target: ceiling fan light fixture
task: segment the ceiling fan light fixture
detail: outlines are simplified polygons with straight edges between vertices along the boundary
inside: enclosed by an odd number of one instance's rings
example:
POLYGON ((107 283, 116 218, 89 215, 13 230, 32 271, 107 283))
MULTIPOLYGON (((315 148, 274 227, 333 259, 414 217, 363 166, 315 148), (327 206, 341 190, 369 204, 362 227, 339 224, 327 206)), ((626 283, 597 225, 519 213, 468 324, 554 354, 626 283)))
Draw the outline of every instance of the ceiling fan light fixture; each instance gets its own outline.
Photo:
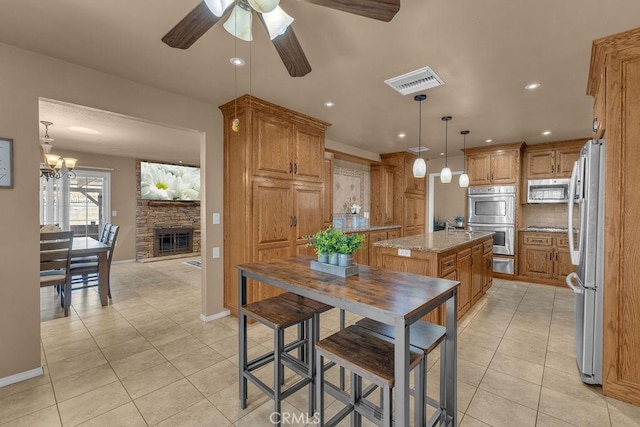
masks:
POLYGON ((283 9, 277 6, 270 12, 262 14, 265 24, 268 30, 271 41, 278 36, 284 34, 289 26, 293 23, 294 19, 286 13, 283 9))
POLYGON ((225 11, 230 5, 234 3, 234 0, 204 0, 206 5, 214 15, 221 18, 225 11))
POLYGON ((245 41, 252 41, 251 24, 252 21, 251 16, 251 11, 243 8, 238 5, 236 5, 233 9, 229 17, 223 25, 226 31, 238 38, 245 41))
POLYGON ((278 7, 280 0, 248 0, 249 5, 256 11, 264 14, 272 11, 278 7))

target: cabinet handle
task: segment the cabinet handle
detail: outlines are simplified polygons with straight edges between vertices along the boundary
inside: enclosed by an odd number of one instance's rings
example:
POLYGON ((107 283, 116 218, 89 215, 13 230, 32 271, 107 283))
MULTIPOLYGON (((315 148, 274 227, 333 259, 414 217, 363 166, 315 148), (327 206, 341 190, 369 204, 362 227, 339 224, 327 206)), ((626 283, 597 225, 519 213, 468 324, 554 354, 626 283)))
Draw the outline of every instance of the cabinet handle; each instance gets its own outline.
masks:
POLYGON ((292 173, 293 171, 293 166, 292 162, 289 162, 289 173, 292 173))
POLYGON ((294 173, 297 174, 298 172, 298 166, 296 162, 294 165, 294 173))
POLYGON ((592 129, 594 133, 597 132, 597 131, 599 127, 598 118, 594 116, 592 124, 592 129))
POLYGON ((451 263, 447 263, 446 266, 448 268, 452 267, 454 264, 453 262, 449 262, 451 263))
POLYGON ((551 173, 554 173, 555 169, 555 165, 552 165, 551 168, 551 173))
POLYGON ((556 166, 556 173, 560 173, 560 168, 559 164, 557 165, 556 166))
POLYGON ((491 265, 491 260, 489 259, 487 259, 486 266, 488 269, 491 265))
POLYGON ((558 261, 558 253, 556 252, 555 256, 555 260, 558 261))
POLYGON ((491 172, 491 181, 495 180, 494 179, 494 172, 491 172))
POLYGON ((298 222, 297 221, 297 216, 293 216, 293 226, 296 227, 297 227, 298 222))
POLYGON ((553 252, 551 252, 550 255, 550 261, 554 260, 553 259, 553 252))
POLYGON ((290 217, 290 227, 293 227, 293 218, 295 217, 291 216, 290 217))

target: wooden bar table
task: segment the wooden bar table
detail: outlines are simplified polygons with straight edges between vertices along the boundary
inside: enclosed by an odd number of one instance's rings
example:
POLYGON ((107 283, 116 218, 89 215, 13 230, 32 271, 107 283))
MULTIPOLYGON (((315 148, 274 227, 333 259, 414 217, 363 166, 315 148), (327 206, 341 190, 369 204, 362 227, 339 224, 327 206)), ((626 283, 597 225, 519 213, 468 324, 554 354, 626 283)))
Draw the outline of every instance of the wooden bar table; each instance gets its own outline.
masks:
MULTIPOLYGON (((293 257, 239 265, 238 299, 239 307, 247 303, 247 278, 259 281, 386 324, 395 326, 395 394, 394 409, 396 426, 409 426, 410 417, 409 402, 409 351, 410 325, 442 304, 446 304, 445 368, 446 378, 441 379, 445 387, 445 398, 441 405, 440 425, 457 425, 457 419, 457 372, 457 322, 457 288, 460 282, 409 273, 398 272, 360 265, 358 275, 345 278, 316 271, 310 269, 310 257, 293 257)), ((241 400, 246 395, 247 383, 242 374, 242 368, 244 364, 242 346, 246 345, 247 319, 239 312, 239 352, 240 378, 239 391, 241 400)))

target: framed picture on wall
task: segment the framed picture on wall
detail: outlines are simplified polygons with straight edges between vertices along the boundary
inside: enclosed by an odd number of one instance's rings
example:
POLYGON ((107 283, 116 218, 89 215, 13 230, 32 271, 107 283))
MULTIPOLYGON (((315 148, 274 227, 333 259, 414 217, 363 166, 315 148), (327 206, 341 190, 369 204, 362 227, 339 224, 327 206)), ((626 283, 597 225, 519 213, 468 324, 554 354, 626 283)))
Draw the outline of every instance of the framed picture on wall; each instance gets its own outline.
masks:
POLYGON ((0 188, 13 188, 13 140, 6 138, 0 138, 0 188))

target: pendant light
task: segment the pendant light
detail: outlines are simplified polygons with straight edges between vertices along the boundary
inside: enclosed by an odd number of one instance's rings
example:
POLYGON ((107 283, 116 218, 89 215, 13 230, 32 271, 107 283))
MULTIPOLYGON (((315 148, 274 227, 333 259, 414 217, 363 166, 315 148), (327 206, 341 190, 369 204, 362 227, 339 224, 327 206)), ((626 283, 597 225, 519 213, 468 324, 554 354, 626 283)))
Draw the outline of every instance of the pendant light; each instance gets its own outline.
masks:
POLYGON ((413 176, 416 178, 424 178, 426 175, 427 169, 425 160, 421 157, 421 134, 422 102, 428 97, 424 94, 419 94, 414 97, 414 100, 419 102, 419 137, 418 158, 414 161, 413 168, 413 176))
MULTIPOLYGON (((469 178, 466 172, 466 153, 465 156, 463 160, 463 173, 459 178, 459 186, 463 188, 465 188, 469 186, 469 178)), ((467 130, 464 130, 460 132, 463 136, 463 153, 466 149, 466 136, 471 132, 467 130)))
POLYGON ((452 178, 452 174, 450 169, 449 169, 447 164, 448 160, 448 123, 452 118, 452 116, 445 116, 441 118, 445 123, 445 165, 440 174, 441 183, 450 183, 452 178))

